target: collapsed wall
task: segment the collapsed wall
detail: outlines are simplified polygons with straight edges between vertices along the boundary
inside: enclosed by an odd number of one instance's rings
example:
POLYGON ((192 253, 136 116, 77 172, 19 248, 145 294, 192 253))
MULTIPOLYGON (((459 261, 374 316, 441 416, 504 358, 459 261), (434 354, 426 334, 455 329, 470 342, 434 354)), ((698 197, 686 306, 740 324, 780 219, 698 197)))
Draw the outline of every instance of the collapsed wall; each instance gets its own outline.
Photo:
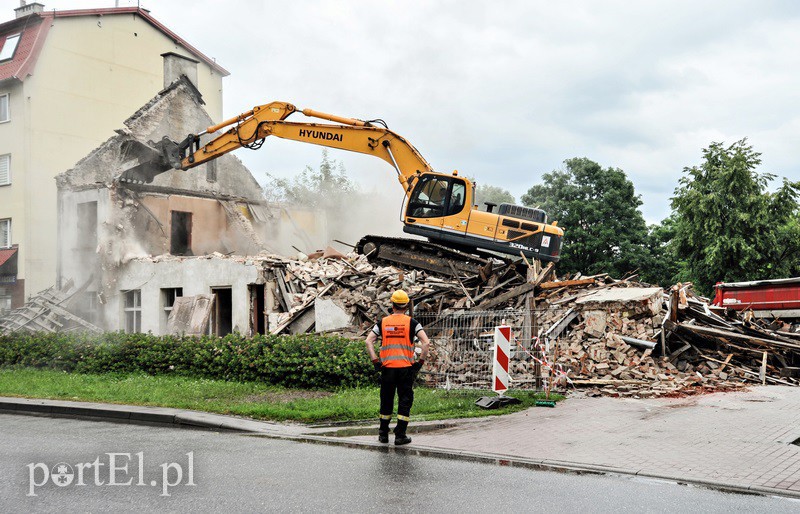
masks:
POLYGON ((119 181, 121 173, 139 162, 124 151, 128 142, 145 143, 165 136, 181 140, 186 134, 199 132, 212 123, 203 106, 202 97, 187 78, 181 77, 166 88, 124 122, 123 128, 70 169, 57 177, 59 204, 59 244, 58 285, 71 280, 81 284, 92 282, 86 289, 87 298, 94 294, 107 329, 114 330, 120 328, 118 321, 120 315, 102 306, 107 299, 120 293, 119 283, 123 266, 134 259, 164 254, 199 255, 222 253, 254 254, 269 249, 263 236, 275 218, 264 201, 260 186, 249 172, 235 156, 227 155, 190 171, 170 170, 157 176, 148 185, 119 181))

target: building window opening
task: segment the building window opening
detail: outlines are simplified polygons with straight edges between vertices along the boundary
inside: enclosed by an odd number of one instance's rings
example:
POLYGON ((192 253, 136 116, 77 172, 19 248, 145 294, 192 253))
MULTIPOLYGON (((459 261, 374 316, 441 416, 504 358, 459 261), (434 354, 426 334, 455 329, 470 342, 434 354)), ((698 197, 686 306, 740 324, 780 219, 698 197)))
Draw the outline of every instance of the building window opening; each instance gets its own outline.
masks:
POLYGON ((169 317, 173 309, 176 299, 183 296, 183 288, 161 288, 162 314, 162 330, 165 331, 167 326, 169 317))
POLYGON ((4 315, 12 310, 12 297, 10 292, 5 288, 0 288, 0 315, 4 315))
POLYGON ((93 255, 97 247, 97 220, 98 216, 97 209, 97 201, 79 203, 77 206, 77 214, 78 218, 77 222, 78 236, 77 248, 86 251, 90 251, 93 255))
POLYGON ((217 182, 217 160, 213 160, 206 163, 206 180, 209 182, 217 182))
POLYGON ((99 301, 98 295, 96 291, 87 291, 81 294, 81 300, 80 305, 76 306, 77 313, 84 319, 90 323, 98 325, 100 320, 100 313, 101 307, 99 301))
POLYGON ((11 161, 10 154, 6 154, 4 155, 0 155, 0 186, 7 185, 11 185, 11 172, 10 167, 11 161))
POLYGON ((13 58, 16 49, 20 38, 21 34, 16 34, 8 36, 5 40, 4 43, 0 49, 0 61, 7 60, 13 58))
POLYGON ((215 297, 214 308, 214 334, 221 337, 231 333, 233 329, 232 318, 232 290, 228 287, 223 288, 213 288, 212 291, 215 297))
POLYGON ((188 256, 193 255, 191 248, 192 213, 188 212, 175 211, 171 211, 171 237, 170 254, 177 255, 188 256))
POLYGON ((11 248, 11 219, 0 219, 0 248, 11 248))
POLYGON ((137 290, 124 291, 124 309, 125 333, 137 333, 141 332, 141 290, 137 290))
POLYGON ((7 92, 6 94, 0 94, 0 123, 7 122, 10 120, 10 106, 9 108, 10 100, 10 96, 7 92))

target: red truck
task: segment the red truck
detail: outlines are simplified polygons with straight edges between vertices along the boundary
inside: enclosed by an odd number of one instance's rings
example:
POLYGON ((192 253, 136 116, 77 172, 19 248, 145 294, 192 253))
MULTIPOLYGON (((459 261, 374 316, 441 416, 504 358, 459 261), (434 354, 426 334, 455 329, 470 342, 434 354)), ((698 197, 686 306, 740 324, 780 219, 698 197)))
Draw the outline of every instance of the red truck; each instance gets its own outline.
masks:
POLYGON ((800 323, 800 277, 746 282, 718 283, 715 286, 716 293, 711 305, 722 307, 728 307, 739 311, 752 310, 755 316, 761 318, 775 318, 788 322, 796 324, 800 323))

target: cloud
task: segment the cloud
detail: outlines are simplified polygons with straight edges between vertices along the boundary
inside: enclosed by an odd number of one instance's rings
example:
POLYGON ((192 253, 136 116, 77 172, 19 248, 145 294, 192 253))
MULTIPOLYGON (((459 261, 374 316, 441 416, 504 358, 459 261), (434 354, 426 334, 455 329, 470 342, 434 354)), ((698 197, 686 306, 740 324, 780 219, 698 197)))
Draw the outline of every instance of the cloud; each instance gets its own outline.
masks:
MULTIPOLYGON (((644 201, 642 209, 648 222, 657 222, 669 213, 669 200, 684 167, 700 163, 701 149, 713 141, 732 142, 746 136, 763 156, 763 169, 800 181, 800 168, 795 150, 800 128, 798 102, 800 94, 800 3, 789 1, 565 1, 401 1, 365 2, 352 0, 291 2, 193 1, 188 16, 186 1, 147 2, 154 16, 232 72, 223 85, 226 117, 274 99, 361 119, 384 118, 392 129, 408 138, 437 170, 459 169, 483 182, 507 188, 517 197, 568 158, 579 156, 625 170, 644 201)), ((265 171, 288 176, 320 161, 320 148, 270 140, 259 152, 238 151, 259 180, 265 171)), ((366 187, 401 193, 390 168, 376 159, 343 152, 331 153, 366 187)), ((75 1, 47 1, 47 8, 75 8, 75 1)))

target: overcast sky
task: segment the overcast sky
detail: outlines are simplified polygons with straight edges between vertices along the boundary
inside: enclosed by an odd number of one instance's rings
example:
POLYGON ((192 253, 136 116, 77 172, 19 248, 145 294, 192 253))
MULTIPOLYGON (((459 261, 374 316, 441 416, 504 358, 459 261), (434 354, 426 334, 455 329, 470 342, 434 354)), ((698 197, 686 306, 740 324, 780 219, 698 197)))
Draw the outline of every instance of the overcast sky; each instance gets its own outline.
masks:
MULTIPOLYGON (((565 159, 582 156, 625 171, 643 200, 642 210, 648 222, 657 222, 669 214, 669 201, 684 167, 700 164, 701 150, 713 141, 731 143, 746 136, 763 157, 762 171, 800 181, 800 2, 786 1, 433 1, 335 1, 153 0, 141 3, 158 19, 231 72, 224 82, 225 118, 274 100, 361 119, 383 118, 393 130, 408 138, 438 171, 458 170, 483 182, 507 188, 518 198, 546 172, 559 168, 565 159)), ((240 150, 236 152, 261 182, 265 172, 287 177, 320 160, 320 147, 271 140, 259 151, 240 150)), ((366 189, 396 189, 399 200, 401 193, 390 167, 377 159, 336 150, 333 154, 366 189)), ((43 0, 46 9, 110 7, 113 0, 43 0)), ((3 6, 16 7, 18 0, 2 0, 3 6)), ((119 5, 136 5, 136 1, 120 0, 119 5)))

